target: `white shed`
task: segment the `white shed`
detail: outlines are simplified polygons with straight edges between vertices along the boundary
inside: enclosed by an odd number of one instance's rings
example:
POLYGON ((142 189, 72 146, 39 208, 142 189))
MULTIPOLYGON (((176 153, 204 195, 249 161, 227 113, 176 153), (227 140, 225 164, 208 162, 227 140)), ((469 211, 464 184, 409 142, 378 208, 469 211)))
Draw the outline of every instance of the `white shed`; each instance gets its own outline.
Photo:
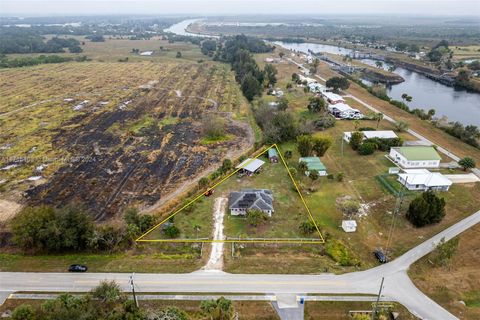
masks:
POLYGON ((357 224, 355 220, 342 220, 342 229, 346 232, 355 232, 357 227, 357 224))

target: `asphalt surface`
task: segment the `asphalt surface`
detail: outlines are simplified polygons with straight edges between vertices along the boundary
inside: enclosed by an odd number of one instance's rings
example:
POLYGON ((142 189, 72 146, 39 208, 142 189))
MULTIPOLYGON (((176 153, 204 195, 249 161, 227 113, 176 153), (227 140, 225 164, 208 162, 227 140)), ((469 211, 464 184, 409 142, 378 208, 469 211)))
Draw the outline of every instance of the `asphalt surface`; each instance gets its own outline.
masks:
MULTIPOLYGON (((199 271, 187 274, 135 274, 135 282, 138 292, 146 293, 157 292, 182 293, 190 292, 201 293, 250 293, 270 295, 274 294, 279 296, 283 295, 332 294, 377 294, 379 289, 382 277, 386 277, 381 300, 395 301, 399 302, 415 315, 423 319, 457 319, 455 317, 417 289, 408 277, 406 271, 411 264, 432 251, 437 243, 443 238, 449 240, 469 228, 480 222, 480 211, 479 211, 450 227, 391 262, 369 270, 339 275, 330 274, 308 275, 252 274, 230 274, 219 271, 199 271)), ((85 292, 90 290, 103 280, 116 280, 126 292, 130 290, 129 281, 130 274, 120 273, 87 273, 83 274, 67 273, 26 273, 4 272, 0 274, 0 293, 20 291, 49 292, 85 292)))

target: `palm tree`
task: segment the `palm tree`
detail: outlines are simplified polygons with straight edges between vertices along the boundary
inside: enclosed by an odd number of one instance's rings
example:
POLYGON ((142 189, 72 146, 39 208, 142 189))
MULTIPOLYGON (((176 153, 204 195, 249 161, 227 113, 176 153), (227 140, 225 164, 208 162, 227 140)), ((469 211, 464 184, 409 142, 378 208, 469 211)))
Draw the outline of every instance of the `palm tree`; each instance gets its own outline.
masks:
POLYGON ((360 121, 358 120, 354 120, 353 122, 354 124, 354 126, 355 132, 360 124, 360 121))
POLYGON ((376 113, 374 118, 377 122, 377 125, 376 127, 378 130, 379 124, 384 117, 383 113, 376 113))
POLYGON ((211 320, 233 320, 238 319, 238 315, 235 311, 233 305, 231 301, 222 297, 216 300, 211 300, 203 301, 200 306, 203 312, 207 314, 211 320))

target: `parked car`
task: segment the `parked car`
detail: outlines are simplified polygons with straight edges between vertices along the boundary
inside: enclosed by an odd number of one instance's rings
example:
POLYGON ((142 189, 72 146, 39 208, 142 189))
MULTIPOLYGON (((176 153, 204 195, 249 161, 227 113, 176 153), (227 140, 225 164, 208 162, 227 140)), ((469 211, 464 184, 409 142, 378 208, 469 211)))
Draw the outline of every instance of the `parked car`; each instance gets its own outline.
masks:
POLYGON ((380 250, 376 250, 375 249, 374 254, 377 260, 381 263, 385 263, 387 262, 387 258, 384 253, 380 250))
POLYGON ((76 264, 72 264, 68 269, 69 272, 86 272, 88 270, 87 266, 76 264))

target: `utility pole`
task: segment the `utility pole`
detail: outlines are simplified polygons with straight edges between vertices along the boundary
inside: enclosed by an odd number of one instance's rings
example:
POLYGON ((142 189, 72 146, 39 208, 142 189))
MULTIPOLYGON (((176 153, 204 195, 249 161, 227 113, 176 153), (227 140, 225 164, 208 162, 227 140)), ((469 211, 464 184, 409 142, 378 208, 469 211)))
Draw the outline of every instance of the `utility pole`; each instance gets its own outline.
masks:
POLYGON ((373 309, 372 316, 372 320, 375 320, 377 315, 378 309, 378 305, 381 295, 383 287, 384 279, 384 277, 382 277, 382 279, 379 291, 376 302, 373 309))
MULTIPOLYGON (((403 190, 401 190, 399 196, 399 202, 397 203, 393 212, 392 223, 389 233, 385 250, 384 254, 387 256, 388 254, 388 250, 390 246, 394 231, 395 228, 397 215, 399 215, 403 203, 404 197, 405 195, 403 190)), ((405 186, 404 187, 406 188, 408 184, 408 177, 405 182, 405 186)))
POLYGON ((134 302, 137 308, 139 307, 138 302, 136 296, 134 282, 134 272, 130 277, 130 283, 132 291, 134 302))

